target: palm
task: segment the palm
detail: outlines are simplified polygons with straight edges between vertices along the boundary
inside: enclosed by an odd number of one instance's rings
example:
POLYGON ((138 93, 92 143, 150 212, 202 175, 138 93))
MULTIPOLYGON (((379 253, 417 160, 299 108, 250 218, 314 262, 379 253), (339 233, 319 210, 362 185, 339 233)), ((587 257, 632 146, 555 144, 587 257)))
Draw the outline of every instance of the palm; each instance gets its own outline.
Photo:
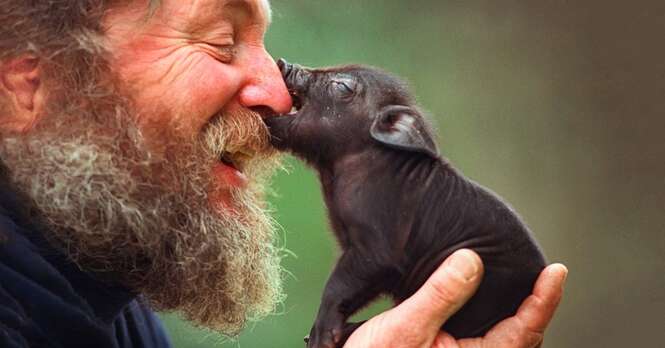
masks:
MULTIPOLYGON (((445 306, 438 313, 443 319, 435 320, 429 315, 432 311, 427 306, 418 308, 424 304, 422 299, 409 299, 398 306, 371 319, 358 328, 349 338, 345 347, 394 348, 513 348, 535 348, 540 346, 543 340, 544 330, 551 319, 562 295, 562 288, 567 272, 563 265, 550 265, 541 274, 534 287, 533 294, 524 301, 516 314, 493 327, 484 337, 455 340, 452 336, 439 330, 440 326, 471 296, 477 285, 470 285, 458 294, 454 293, 455 289, 443 289, 439 287, 442 283, 434 287, 443 290, 440 296, 433 298, 431 307, 436 307, 437 303, 445 306)), ((462 288, 467 284, 456 284, 457 280, 443 278, 447 287, 451 282, 453 288, 457 285, 462 288)))

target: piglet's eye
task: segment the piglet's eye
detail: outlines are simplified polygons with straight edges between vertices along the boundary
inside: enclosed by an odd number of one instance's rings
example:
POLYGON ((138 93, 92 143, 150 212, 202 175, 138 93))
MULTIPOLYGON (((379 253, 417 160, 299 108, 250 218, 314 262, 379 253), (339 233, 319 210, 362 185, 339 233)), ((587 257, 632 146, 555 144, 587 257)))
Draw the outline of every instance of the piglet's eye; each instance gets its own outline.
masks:
POLYGON ((337 96, 341 98, 348 98, 354 95, 355 89, 355 84, 352 80, 346 81, 341 81, 332 81, 331 85, 333 93, 337 96))

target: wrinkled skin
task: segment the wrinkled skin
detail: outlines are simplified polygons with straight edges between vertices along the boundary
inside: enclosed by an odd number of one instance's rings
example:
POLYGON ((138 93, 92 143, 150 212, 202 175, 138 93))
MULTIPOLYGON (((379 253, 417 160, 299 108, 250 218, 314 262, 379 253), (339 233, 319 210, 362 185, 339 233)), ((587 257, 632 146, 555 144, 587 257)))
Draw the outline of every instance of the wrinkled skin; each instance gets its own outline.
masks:
POLYGON ((458 338, 482 336, 498 322, 514 314, 531 291, 538 275, 545 268, 545 260, 527 228, 510 208, 491 192, 466 179, 439 156, 430 128, 403 84, 388 74, 367 67, 351 66, 314 70, 306 69, 280 61, 280 66, 298 111, 294 114, 267 119, 275 147, 292 152, 312 165, 319 173, 332 227, 343 251, 326 285, 318 315, 309 337, 308 348, 340 347, 361 323, 347 323, 346 319, 380 294, 389 294, 399 304, 415 293, 442 262, 458 249, 469 248, 478 253, 485 264, 485 275, 475 295, 443 325, 443 329, 458 338))

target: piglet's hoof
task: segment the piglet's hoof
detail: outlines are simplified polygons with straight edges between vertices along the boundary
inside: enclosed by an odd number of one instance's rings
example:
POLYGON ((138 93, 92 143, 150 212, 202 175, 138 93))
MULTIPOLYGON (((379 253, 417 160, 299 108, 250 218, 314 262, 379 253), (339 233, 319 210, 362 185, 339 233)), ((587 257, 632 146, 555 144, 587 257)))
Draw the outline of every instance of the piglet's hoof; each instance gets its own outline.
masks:
POLYGON ((309 335, 306 335, 303 340, 304 340, 304 341, 306 344, 309 343, 309 335))

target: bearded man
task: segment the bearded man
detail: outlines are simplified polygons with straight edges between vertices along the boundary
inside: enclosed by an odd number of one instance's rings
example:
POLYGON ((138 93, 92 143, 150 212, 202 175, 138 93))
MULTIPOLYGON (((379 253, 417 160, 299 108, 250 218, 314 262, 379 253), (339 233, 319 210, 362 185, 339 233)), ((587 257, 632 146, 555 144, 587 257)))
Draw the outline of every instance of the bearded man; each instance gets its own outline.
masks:
MULTIPOLYGON (((234 336, 249 319, 257 319, 271 313, 282 297, 274 227, 263 200, 264 187, 279 162, 261 118, 289 112, 292 102, 273 60, 264 49, 263 38, 271 17, 268 0, 66 0, 34 1, 0 0, 0 157, 0 347, 169 347, 168 340, 153 310, 179 311, 191 322, 234 336)), ((516 315, 500 324, 484 338, 456 341, 438 328, 470 297, 482 278, 482 263, 475 253, 463 249, 449 258, 416 295, 399 306, 376 317, 359 328, 348 341, 347 347, 473 347, 485 344, 494 347, 536 347, 542 340, 542 334, 558 303, 566 271, 562 265, 552 265, 543 272, 531 296, 516 315)))

